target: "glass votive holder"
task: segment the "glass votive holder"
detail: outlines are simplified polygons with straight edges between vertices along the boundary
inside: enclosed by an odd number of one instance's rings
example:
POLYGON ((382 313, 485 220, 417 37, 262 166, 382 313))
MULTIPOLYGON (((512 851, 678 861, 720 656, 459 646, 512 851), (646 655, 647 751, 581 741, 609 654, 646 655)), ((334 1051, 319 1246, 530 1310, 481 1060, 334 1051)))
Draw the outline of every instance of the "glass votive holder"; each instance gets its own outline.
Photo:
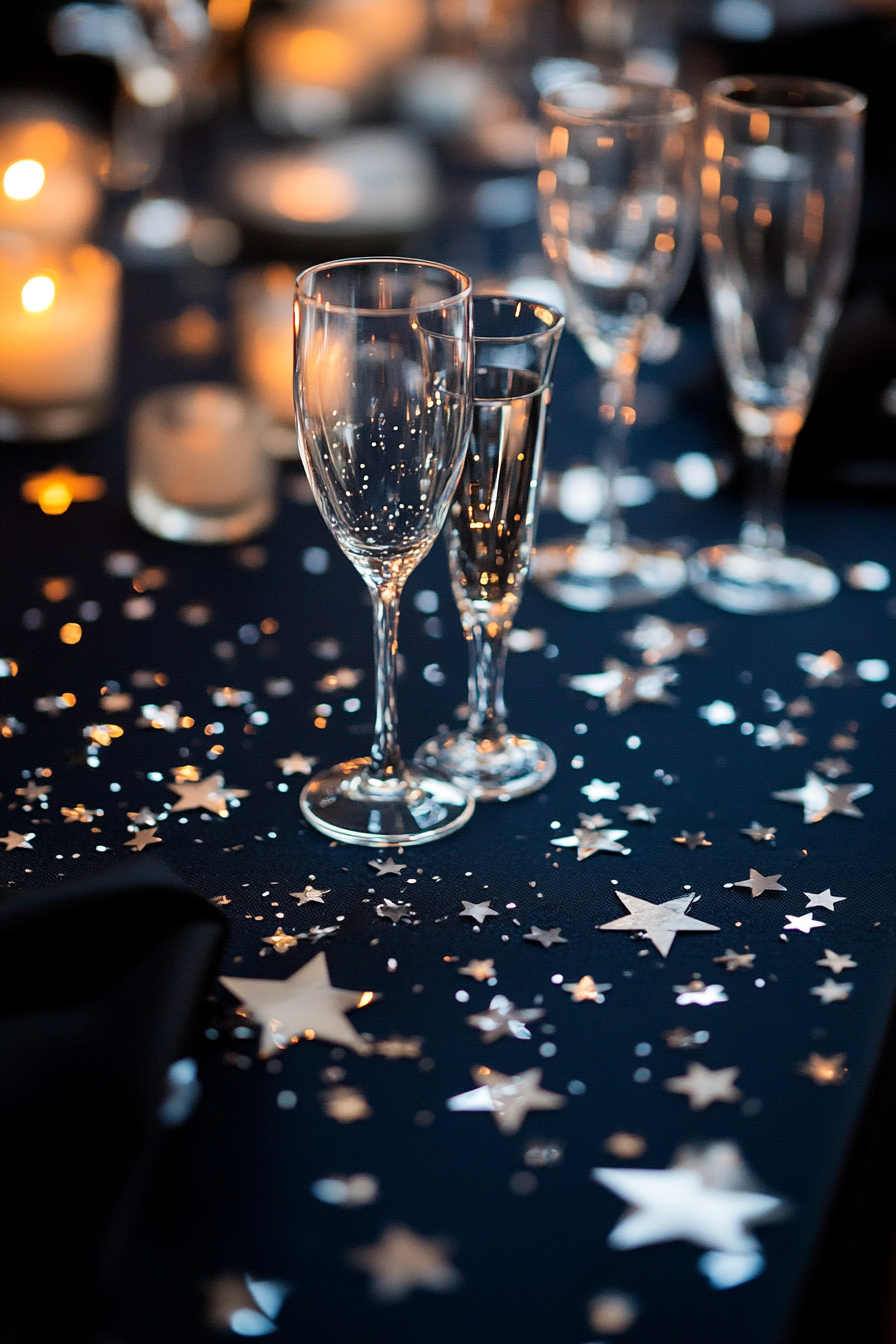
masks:
POLYGON ((0 108, 0 230, 22 233, 39 242, 51 245, 70 245, 86 238, 98 213, 101 200, 100 178, 109 153, 102 143, 79 128, 35 109, 31 116, 26 106, 0 108))
POLYGON ((105 420, 115 372, 121 276, 120 263, 110 254, 86 243, 67 250, 44 250, 27 238, 7 238, 0 251, 0 439, 60 440, 93 432, 105 420))
POLYGON ((282 263, 274 263, 264 268, 245 272, 235 283, 233 292, 237 366, 242 383, 265 409, 276 424, 290 427, 294 453, 296 451, 293 397, 293 305, 295 281, 294 269, 282 263))
POLYGON ((197 383, 163 388, 141 399, 134 411, 130 424, 128 497, 132 514, 143 527, 164 539, 208 544, 241 542, 266 527, 275 515, 274 465, 263 447, 264 413, 238 390, 225 384, 197 383))

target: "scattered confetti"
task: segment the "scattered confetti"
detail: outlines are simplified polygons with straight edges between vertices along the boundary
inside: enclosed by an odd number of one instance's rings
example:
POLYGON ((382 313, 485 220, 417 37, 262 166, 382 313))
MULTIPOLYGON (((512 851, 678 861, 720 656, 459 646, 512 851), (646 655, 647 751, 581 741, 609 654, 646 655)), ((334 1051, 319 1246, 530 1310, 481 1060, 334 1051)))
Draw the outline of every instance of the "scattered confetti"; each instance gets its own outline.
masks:
POLYGON ((380 860, 374 859, 368 860, 368 865, 376 869, 377 876, 382 876, 392 874, 400 874, 407 865, 397 863, 391 855, 384 860, 380 860))
POLYGON ((501 1134, 510 1135, 517 1133, 528 1113, 534 1110, 553 1110, 566 1106, 566 1099, 560 1095, 540 1088, 542 1069, 533 1068, 512 1076, 477 1065, 472 1071, 473 1079, 478 1085, 475 1089, 449 1098, 446 1104, 451 1111, 485 1111, 493 1113, 501 1134))
POLYGON ((618 800, 620 785, 619 781, 610 783, 594 778, 588 784, 581 787, 580 792, 593 804, 606 800, 614 801, 618 800))
POLYGON ((797 1073, 809 1078, 817 1084, 822 1086, 843 1084, 847 1079, 849 1071, 845 1064, 847 1057, 846 1053, 839 1053, 829 1057, 823 1056, 815 1052, 811 1052, 808 1059, 797 1064, 796 1069, 797 1073))
POLYGON ((728 997, 722 985, 715 984, 705 985, 701 980, 695 980, 686 985, 677 985, 673 987, 676 994, 676 1004, 681 1005, 711 1006, 728 1001, 728 997))
POLYGON ((567 943, 567 939, 560 936, 560 927, 546 930, 531 924, 529 933, 523 935, 524 941, 536 942, 546 949, 557 944, 567 943))
POLYGON ((488 1044, 508 1035, 521 1040, 531 1039, 531 1033, 524 1024, 544 1018, 546 1011, 542 1008, 519 1009, 503 995, 496 995, 492 998, 487 1012, 472 1014, 466 1018, 466 1023, 480 1030, 482 1042, 488 1044))
POLYGON ((673 838, 674 843, 686 845, 688 849, 692 851, 698 848, 711 846, 712 842, 707 839, 703 831, 692 833, 683 830, 679 835, 673 838))
POLYGON ((724 955, 713 958, 714 964, 724 965, 729 972, 738 969, 752 969, 756 954, 748 952, 739 953, 727 948, 724 955))
POLYGON ((824 958, 816 961, 816 965, 826 967, 836 975, 841 973, 845 970, 855 968, 858 963, 853 959, 851 954, 838 954, 826 948, 824 958))
POLYGON ((596 984, 591 975, 585 975, 576 982, 562 983, 563 990, 570 994, 573 1002, 593 1001, 599 1004, 605 1002, 605 993, 613 988, 610 983, 596 984))
POLYGON ((141 851, 149 845, 157 843, 161 843, 161 838, 155 834, 157 827, 153 826, 152 827, 138 830, 129 840, 125 841, 125 847, 131 848, 137 851, 141 851))
POLYGON ((778 828, 764 825, 754 820, 749 827, 740 829, 740 834, 751 838, 756 844, 765 841, 774 843, 778 828))
POLYGON ((604 659, 604 672, 599 674, 581 675, 570 677, 569 684, 572 689, 603 699, 609 713, 616 716, 637 702, 668 705, 675 705, 678 700, 667 692, 666 686, 678 682, 679 674, 673 669, 660 664, 646 672, 644 668, 632 667, 617 659, 611 657, 604 659))
POLYGON ((335 988, 331 985, 325 952, 320 952, 287 979, 280 981, 227 976, 219 977, 222 984, 242 1002, 262 1028, 258 1057, 268 1058, 301 1037, 311 1040, 318 1038, 351 1048, 360 1054, 370 1054, 370 1046, 355 1030, 344 1014, 349 1010, 363 1006, 372 1001, 373 994, 335 988))
POLYGON ((810 913, 801 916, 787 915, 784 917, 789 921, 784 927, 785 931, 799 931, 806 934, 810 933, 813 929, 825 926, 824 922, 816 921, 810 913))
POLYGON ((409 918, 413 912, 410 903, 395 902, 385 899, 375 907, 376 915, 382 918, 388 919, 394 924, 409 918))
POLYGON ((30 841, 34 839, 36 833, 22 834, 10 829, 5 837, 0 837, 0 842, 5 844, 7 853, 16 848, 33 849, 30 841))
POLYGON ((693 900, 693 896, 680 897, 660 904, 656 904, 616 890, 616 895, 630 913, 597 927, 603 930, 642 931, 663 957, 667 956, 678 932, 719 932, 718 927, 689 916, 686 912, 693 900))
POLYGON ((472 903, 465 900, 461 901, 463 908, 460 913, 460 917, 467 917, 475 920, 477 924, 481 926, 485 919, 489 917, 497 917, 499 912, 491 909, 490 899, 479 903, 472 903))
POLYGON ((732 886, 746 889, 750 891, 752 896, 756 898, 768 891, 781 892, 788 890, 779 884, 780 873, 766 877, 751 867, 748 879, 743 880, 732 883, 732 886))
POLYGON ((743 1092, 733 1085, 740 1074, 740 1069, 734 1066, 713 1070, 696 1061, 689 1064, 685 1075, 666 1079, 664 1085, 667 1091, 688 1096, 691 1110, 703 1110, 716 1101, 732 1103, 742 1100, 743 1092))
POLYGON ((309 902, 324 903, 323 897, 329 893, 330 889, 318 889, 308 883, 303 890, 299 892, 290 892, 289 896, 299 901, 300 906, 309 902))
POLYGON ((290 756, 278 759, 275 763, 287 777, 294 774, 310 775, 319 758, 312 756, 307 756, 295 751, 290 756))
POLYGON ((481 960, 471 959, 467 966, 458 968, 458 973, 472 978, 479 982, 487 981, 496 977, 494 962, 491 958, 481 960))
POLYGON ((172 813, 203 808, 224 818, 229 815, 227 803, 248 796, 248 790, 226 789, 223 774, 217 773, 195 782, 171 783, 167 787, 178 794, 178 800, 172 807, 172 813))
POLYGON ((826 1005, 834 1002, 847 1000, 853 988, 852 983, 844 982, 836 982, 828 976, 822 985, 811 988, 809 992, 819 998, 822 1004, 826 1005))
POLYGON ((282 954, 286 952, 290 949, 298 945, 298 939, 294 936, 285 933, 282 927, 278 926, 273 936, 264 937, 262 941, 266 944, 271 946, 275 952, 282 954))
POLYGON ((832 895, 830 888, 820 893, 815 893, 803 892, 807 899, 807 904, 806 909, 819 908, 824 908, 833 913, 835 904, 847 899, 843 897, 836 897, 832 895))
POLYGON ((639 822, 655 825, 657 816, 662 809, 658 807, 648 807, 640 803, 629 805, 620 805, 620 810, 626 814, 627 819, 630 823, 639 822))
POLYGON ((707 629, 698 625, 676 624, 655 615, 644 615, 632 630, 623 633, 622 638, 629 646, 641 652, 642 660, 646 665, 653 665, 677 658, 683 653, 703 651, 707 642, 707 629))
POLYGON ((457 1289, 462 1282, 461 1275, 450 1262, 451 1244, 442 1238, 424 1238, 403 1225, 394 1224, 384 1229, 376 1243, 350 1251, 346 1258, 351 1267, 370 1275, 370 1295, 377 1301, 387 1303, 401 1302, 416 1289, 423 1288, 436 1292, 448 1292, 457 1289))

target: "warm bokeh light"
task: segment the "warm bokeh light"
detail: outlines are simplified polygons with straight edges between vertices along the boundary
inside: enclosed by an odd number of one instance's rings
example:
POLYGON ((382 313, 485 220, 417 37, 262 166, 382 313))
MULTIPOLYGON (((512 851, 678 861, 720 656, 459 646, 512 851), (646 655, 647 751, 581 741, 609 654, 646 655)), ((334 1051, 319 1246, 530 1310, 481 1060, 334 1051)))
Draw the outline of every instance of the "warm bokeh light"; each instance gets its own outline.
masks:
POLYGON ((713 128, 706 132, 704 139, 704 152, 706 157, 715 162, 720 162, 724 154, 724 137, 717 129, 713 128))
POLYGON ((59 638, 65 644, 72 645, 76 644, 81 640, 82 634, 82 627, 77 623, 74 622, 64 623, 59 632, 59 638))
POLYGON ((284 170, 277 175, 271 189, 271 204, 280 215, 298 222, 311 223, 328 223, 344 219, 355 209, 357 202, 357 187, 349 176, 333 167, 308 163, 284 170))
POLYGON ((207 13, 210 27, 214 30, 220 32, 235 32, 241 30, 248 18, 251 7, 252 0, 209 0, 207 13))
POLYGON ((357 72, 359 64, 358 54, 352 44, 341 33, 321 28, 310 28, 297 33, 288 41, 287 56, 290 71, 300 83, 329 86, 334 85, 340 86, 351 83, 357 72))
POLYGON ((21 487, 21 495, 25 502, 38 504, 44 514, 59 515, 65 512, 72 502, 92 502, 102 497, 106 490, 106 483, 103 477, 92 475, 80 475, 66 466, 59 466, 50 471, 28 478, 21 487))
POLYGON ((36 196, 43 186, 47 175, 42 164, 34 159, 23 159, 10 164, 5 171, 3 178, 3 189, 8 198, 16 200, 28 200, 36 196))
POLYGON ((56 291, 55 283, 49 276, 41 275, 30 278, 23 286, 21 292, 21 302, 24 309, 32 313, 39 313, 47 310, 54 302, 56 291))

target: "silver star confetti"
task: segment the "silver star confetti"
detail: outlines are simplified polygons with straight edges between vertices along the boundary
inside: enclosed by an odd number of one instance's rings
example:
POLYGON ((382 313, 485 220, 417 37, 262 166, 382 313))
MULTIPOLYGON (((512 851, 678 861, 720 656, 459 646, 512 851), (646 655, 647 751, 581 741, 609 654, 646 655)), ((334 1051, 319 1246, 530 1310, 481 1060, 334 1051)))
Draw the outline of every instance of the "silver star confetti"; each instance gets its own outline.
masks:
POLYGON ((600 852, 620 853, 624 855, 630 854, 632 851, 617 842, 629 834, 627 830, 599 830, 588 827, 574 828, 573 835, 556 839, 551 843, 560 847, 576 847, 578 862, 600 852))
POLYGON ((618 800, 620 784, 618 781, 609 783, 595 778, 588 784, 581 787, 580 792, 593 804, 606 800, 614 801, 618 800))
POLYGON ((819 998, 822 1003, 826 1005, 838 1001, 843 1001, 848 999, 853 988, 852 983, 842 982, 836 982, 828 976, 822 985, 812 988, 809 992, 819 998))
POLYGON ((643 931, 663 957, 667 956, 678 932, 719 932, 718 927, 689 916, 687 910, 694 898, 690 895, 678 898, 659 904, 655 904, 617 890, 616 895, 630 913, 600 926, 601 930, 643 931))
POLYGON ((318 763, 319 758, 312 756, 307 756, 298 752, 294 752, 288 757, 277 759, 275 763, 281 770, 284 775, 289 776, 295 774, 310 775, 314 766, 318 763))
POLYGON ((323 898, 325 894, 329 894, 330 889, 318 889, 308 883, 301 892, 290 892, 289 895, 298 901, 300 905, 310 902, 324 903, 323 898))
POLYGON ((620 805, 620 810, 625 813, 629 823, 640 822, 651 824, 656 824, 656 816, 662 809, 658 807, 648 807, 640 803, 630 805, 620 805))
POLYGON ((285 980, 225 976, 219 977, 222 984, 243 1003, 253 1017, 263 1028, 258 1055, 262 1058, 271 1057, 291 1042, 303 1037, 312 1040, 316 1038, 353 1049, 360 1054, 370 1054, 371 1047, 356 1031, 344 1014, 349 1010, 365 1006, 375 998, 372 992, 349 991, 331 985, 325 952, 320 952, 285 980))
POLYGON ((460 1287, 461 1275, 449 1260, 451 1244, 441 1238, 425 1238, 402 1225, 392 1225, 384 1229, 376 1243, 350 1251, 346 1258, 352 1267, 370 1275, 370 1295, 379 1302, 392 1303, 403 1301, 414 1290, 421 1288, 436 1292, 448 1292, 460 1287))
POLYGON ((682 844, 687 846, 688 850, 692 851, 700 847, 710 847, 712 842, 707 839, 703 831, 692 833, 683 830, 681 834, 673 838, 674 843, 682 844))
POLYGON ((859 818, 864 816, 854 801, 873 792, 873 785, 866 783, 846 785, 837 785, 824 781, 813 771, 807 771, 804 785, 797 789, 776 791, 770 796, 779 801, 798 804, 804 808, 804 820, 807 824, 816 823, 833 814, 859 818))
POLYGON ((825 926, 824 922, 816 921, 810 912, 801 916, 787 915, 784 917, 789 921, 784 927, 785 931, 799 931, 805 934, 810 933, 813 929, 825 926))
POLYGON ((411 903, 395 902, 385 899, 375 907, 376 915, 382 918, 389 919, 394 924, 409 917, 412 913, 411 903))
POLYGON ((563 983, 562 987, 564 991, 570 994, 573 1002, 580 1002, 591 1001, 600 1004, 605 1002, 605 993, 613 988, 610 983, 597 984, 591 975, 585 975, 576 982, 563 983))
POLYGON ((0 837, 0 843, 5 844, 7 853, 16 848, 34 849, 30 842, 35 838, 36 833, 30 833, 22 834, 10 829, 5 837, 0 837))
POLYGON ((451 1111, 484 1111, 493 1113, 501 1134, 510 1135, 517 1133, 529 1111, 559 1109, 566 1105, 566 1099, 561 1095, 549 1092, 540 1087, 542 1072, 540 1068, 529 1069, 520 1074, 511 1076, 478 1065, 471 1070, 474 1081, 479 1085, 472 1090, 449 1098, 446 1104, 451 1111))
POLYGON ((749 890, 755 899, 767 891, 782 892, 788 890, 779 884, 780 873, 775 875, 765 876, 751 867, 748 879, 732 883, 732 886, 749 890))
POLYGON ((522 1040, 531 1039, 531 1033, 524 1024, 545 1017, 545 1010, 541 1008, 519 1009, 504 996, 499 994, 492 998, 487 1012, 472 1014, 466 1018, 466 1024, 481 1030, 483 1043, 491 1043, 507 1035, 522 1040))
POLYGON ((712 1006, 719 1003, 728 1002, 728 997, 723 987, 717 984, 705 985, 702 981, 696 980, 687 985, 677 985, 673 987, 676 994, 676 1004, 681 1005, 712 1006))
POLYGON ((702 651, 707 643, 707 631, 705 627, 687 624, 675 624, 655 615, 644 615, 632 630, 623 633, 622 638, 629 646, 640 651, 644 664, 652 665, 678 658, 682 653, 702 651))
POLYGON ((743 1099, 743 1092, 733 1085, 740 1074, 740 1067, 733 1066, 715 1070, 709 1069, 699 1062, 690 1062, 685 1075, 666 1079, 664 1085, 667 1091, 688 1096, 691 1110, 705 1110, 711 1103, 719 1101, 733 1103, 743 1099))
POLYGON ((853 959, 851 954, 838 954, 826 948, 825 957, 817 961, 816 965, 828 968, 836 975, 847 969, 856 968, 857 962, 853 959))
POLYGON ((485 919, 489 917, 497 917, 499 912, 490 908, 490 900, 478 903, 472 903, 462 899, 463 910, 460 913, 459 917, 468 917, 476 921, 477 924, 481 926, 485 919))
POLYGON ((559 927, 548 930, 542 929, 532 924, 530 933, 522 935, 524 940, 539 943, 543 948, 548 948, 556 944, 567 943, 568 940, 560 936, 560 931, 559 927))
POLYGON ((835 904, 847 899, 843 897, 836 897, 832 895, 830 888, 829 888, 820 893, 812 893, 806 892, 802 893, 807 897, 807 902, 806 909, 819 908, 824 908, 831 912, 834 911, 835 904))
POLYGON ((731 949, 727 949, 724 955, 713 958, 713 962, 724 966, 729 972, 738 969, 752 969, 756 954, 751 952, 737 953, 731 949))
POLYGON ((764 826, 757 821, 753 821, 750 827, 741 829, 739 833, 750 838, 755 842, 758 843, 765 841, 775 843, 777 827, 764 826))
POLYGON ((679 674, 671 668, 661 665, 649 669, 632 667, 613 657, 604 659, 604 673, 574 676, 568 681, 571 688, 598 698, 603 698, 609 713, 615 716, 637 702, 670 705, 676 705, 678 700, 667 692, 666 686, 679 681, 679 674))
POLYGON ((400 874, 407 865, 396 863, 391 855, 384 860, 372 859, 368 861, 368 866, 375 868, 378 876, 382 876, 392 874, 400 874))

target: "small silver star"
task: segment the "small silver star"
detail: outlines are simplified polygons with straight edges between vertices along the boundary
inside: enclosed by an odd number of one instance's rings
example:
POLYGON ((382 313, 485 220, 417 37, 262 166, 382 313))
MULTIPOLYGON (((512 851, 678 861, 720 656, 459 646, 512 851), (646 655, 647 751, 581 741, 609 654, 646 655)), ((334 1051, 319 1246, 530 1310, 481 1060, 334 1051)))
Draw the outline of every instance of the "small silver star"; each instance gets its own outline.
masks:
POLYGON ((644 615, 633 629, 623 633, 622 638, 629 646, 640 651, 644 663, 650 666, 677 658, 683 653, 701 651, 707 643, 707 628, 696 625, 677 624, 653 615, 644 615))
POLYGON ((400 874, 407 865, 396 863, 391 855, 384 860, 372 859, 368 861, 368 866, 375 868, 377 872, 377 876, 382 876, 392 874, 400 874))
POLYGON ((701 982, 693 982, 689 985, 678 985, 673 987, 676 992, 676 1003, 683 1006, 691 1004, 699 1006, 711 1006, 715 1004, 727 1002, 729 997, 722 986, 717 984, 705 985, 701 982))
POLYGON ((605 1002, 605 993, 612 989, 612 985, 608 983, 597 984, 591 975, 583 975, 578 982, 562 983, 562 989, 571 995, 573 1002, 593 1001, 599 1004, 605 1002))
POLYGON ((385 899, 374 908, 379 917, 391 920, 395 924, 412 914, 411 903, 395 902, 385 899))
POLYGON ((829 949, 825 949, 825 957, 817 961, 816 964, 830 969, 835 974, 841 974, 843 970, 855 968, 857 964, 853 959, 851 954, 837 954, 829 949))
POLYGON ((809 992, 818 997, 824 1005, 837 1001, 848 1000, 853 987, 852 983, 836 982, 828 976, 823 984, 812 988, 809 992))
POLYGON ((474 919, 480 927, 487 917, 497 917, 500 912, 490 909, 490 899, 480 903, 471 903, 462 899, 462 904, 464 908, 460 913, 460 917, 468 917, 474 919))
POLYGON ((808 898, 806 909, 822 907, 833 913, 835 904, 846 899, 842 897, 836 897, 832 895, 830 887, 821 893, 814 893, 804 892, 803 894, 808 898))
POLYGON ((322 927, 318 925, 314 925, 305 933, 300 933, 297 937, 311 942, 316 944, 324 938, 335 934, 339 931, 337 926, 322 927))
POLYGON ((618 800, 620 782, 606 782, 594 777, 589 784, 581 787, 580 792, 593 804, 606 800, 614 801, 618 800))
POLYGON ((573 835, 554 840, 554 844, 559 847, 576 847, 578 862, 600 852, 628 854, 632 851, 617 842, 629 833, 625 830, 598 830, 586 827, 574 828, 573 835))
POLYGON ((163 818, 164 814, 155 814, 148 807, 144 806, 137 812, 127 814, 130 821, 138 828, 156 826, 163 818))
POLYGON ((491 1043, 506 1035, 510 1035, 517 1039, 526 1040, 531 1039, 531 1033, 524 1024, 545 1017, 545 1010, 541 1008, 519 1009, 504 996, 499 994, 492 998, 487 1012, 472 1014, 466 1018, 466 1023, 482 1031, 481 1040, 485 1043, 491 1043))
POLYGON ((641 803, 630 805, 620 805, 620 810, 625 813, 629 822, 641 822, 655 824, 657 815, 662 809, 658 807, 648 807, 641 803))
POLYGON ((579 821, 584 828, 591 830, 599 830, 608 827, 612 825, 612 819, 605 817, 600 813, 592 814, 586 814, 579 812, 579 821))
POLYGON ((741 828, 740 834, 747 836, 757 843, 764 841, 774 842, 777 828, 773 827, 765 826, 754 820, 749 828, 741 828))
POLYGON ((300 892, 290 892, 289 895, 298 900, 300 905, 310 902, 324 903, 323 898, 332 889, 317 889, 309 884, 300 892))
POLYGON ((560 931, 559 927, 548 930, 545 930, 533 925, 530 933, 522 935, 524 940, 539 943, 542 947, 547 948, 553 945, 568 942, 568 940, 560 936, 560 931))
POLYGON ((780 873, 775 875, 765 876, 756 870, 751 868, 749 878, 733 883, 732 885, 750 890, 753 897, 758 897, 767 891, 786 891, 787 889, 779 884, 780 873))
POLYGON ((694 1061, 688 1064, 686 1075, 665 1079, 664 1087, 668 1091, 688 1096, 691 1110, 704 1110, 712 1103, 718 1101, 733 1103, 742 1099, 744 1093, 733 1085, 740 1072, 740 1067, 732 1066, 715 1070, 709 1069, 699 1062, 694 1061))
POLYGON ((733 971, 739 968, 751 969, 755 960, 756 953, 746 952, 739 954, 727 948, 724 955, 713 958, 714 964, 724 965, 728 971, 733 971))
POLYGON ((289 776, 295 774, 310 775, 313 768, 318 762, 319 758, 312 756, 307 756, 298 752, 294 752, 288 757, 277 759, 275 763, 281 770, 284 775, 289 776))
POLYGON ((712 842, 706 839, 705 832, 701 831, 694 833, 690 833, 686 831, 682 831, 679 835, 673 838, 673 842, 686 845, 690 852, 700 847, 710 847, 712 842))
POLYGON ((873 792, 873 785, 867 783, 840 785, 829 783, 822 779, 813 771, 807 771, 804 785, 800 788, 773 792, 772 796, 775 800, 802 805, 804 812, 804 820, 807 824, 816 823, 833 814, 859 818, 865 816, 855 804, 855 800, 873 792))
POLYGON ((791 921, 784 926, 785 931, 799 931, 806 934, 810 933, 812 929, 823 927, 825 926, 824 922, 816 921, 810 913, 800 916, 786 915, 786 920, 791 921))
POLYGON ((628 911, 626 915, 599 926, 602 930, 643 931, 663 957, 668 955, 677 933, 686 931, 701 932, 719 932, 719 927, 693 918, 686 913, 694 898, 691 894, 656 904, 617 890, 615 894, 628 911))

